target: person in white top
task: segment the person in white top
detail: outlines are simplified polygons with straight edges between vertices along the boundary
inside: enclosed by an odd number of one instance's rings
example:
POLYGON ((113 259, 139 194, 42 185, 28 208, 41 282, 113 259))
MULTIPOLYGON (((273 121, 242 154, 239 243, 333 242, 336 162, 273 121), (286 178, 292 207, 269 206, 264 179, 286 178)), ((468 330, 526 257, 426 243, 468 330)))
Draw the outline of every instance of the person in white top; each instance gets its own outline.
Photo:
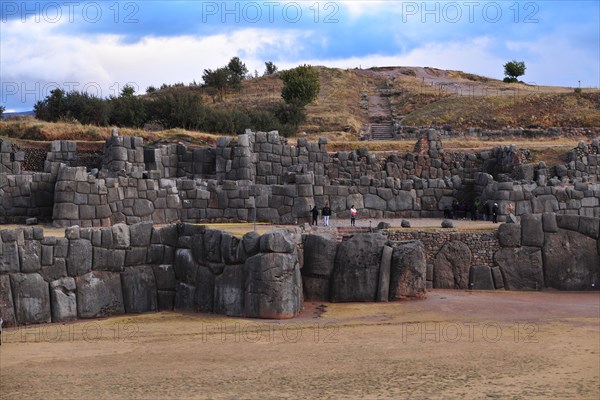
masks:
POLYGON ((355 222, 357 217, 357 211, 354 205, 352 205, 350 210, 351 218, 351 226, 355 226, 355 222))

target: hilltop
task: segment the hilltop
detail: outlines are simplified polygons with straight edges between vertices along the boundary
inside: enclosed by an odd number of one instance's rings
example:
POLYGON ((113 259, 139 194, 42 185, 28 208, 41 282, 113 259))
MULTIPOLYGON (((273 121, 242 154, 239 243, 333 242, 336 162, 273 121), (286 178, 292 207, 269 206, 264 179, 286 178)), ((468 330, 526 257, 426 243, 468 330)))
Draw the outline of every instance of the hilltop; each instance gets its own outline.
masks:
MULTIPOLYGON (((499 80, 463 72, 424 67, 386 67, 346 70, 319 66, 318 70, 321 87, 317 100, 307 107, 307 120, 298 128, 300 132, 328 136, 331 140, 346 143, 358 140, 360 131, 374 123, 397 123, 404 126, 449 126, 458 131, 477 126, 485 129, 571 127, 600 127, 600 91, 596 89, 584 89, 582 93, 575 93, 573 88, 565 87, 539 86, 526 83, 505 83, 499 80)), ((238 90, 230 90, 221 101, 200 85, 178 85, 167 87, 143 96, 153 97, 158 93, 183 92, 198 94, 206 106, 221 109, 270 109, 282 101, 280 94, 284 82, 275 75, 244 80, 238 90)), ((110 128, 83 125, 73 122, 46 123, 27 117, 1 123, 1 135, 17 139, 44 141, 59 139, 96 141, 105 139, 110 133, 110 128)), ((123 133, 141 136, 150 141, 183 140, 199 144, 214 142, 214 135, 177 129, 159 132, 146 130, 123 129, 123 133)))
MULTIPOLYGON (((408 126, 451 125, 458 130, 475 126, 490 129, 500 129, 508 127, 545 128, 556 126, 581 127, 600 126, 600 90, 584 90, 581 94, 574 93, 574 89, 566 87, 540 86, 523 83, 510 84, 503 81, 458 71, 449 71, 426 67, 388 67, 346 70, 316 66, 320 76, 321 90, 315 103, 307 107, 307 122, 300 128, 308 133, 349 131, 356 133, 366 124, 381 121, 396 121, 408 126)), ((244 81, 241 90, 229 94, 222 102, 214 102, 215 106, 224 108, 239 107, 258 108, 267 107, 280 100, 282 81, 275 76, 267 76, 244 81)), ((208 96, 205 101, 213 102, 208 96)))

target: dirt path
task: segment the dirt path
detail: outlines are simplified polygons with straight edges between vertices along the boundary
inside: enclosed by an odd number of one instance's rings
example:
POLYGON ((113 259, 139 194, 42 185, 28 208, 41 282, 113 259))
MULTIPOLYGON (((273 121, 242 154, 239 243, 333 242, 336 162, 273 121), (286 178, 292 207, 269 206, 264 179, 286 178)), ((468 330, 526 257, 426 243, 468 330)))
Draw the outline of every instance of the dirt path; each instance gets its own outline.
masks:
POLYGON ((5 342, 0 348, 0 399, 58 399, 253 398, 480 399, 597 399, 600 395, 600 293, 534 293, 512 292, 483 293, 455 291, 435 291, 424 301, 369 304, 307 304, 303 317, 287 321, 234 319, 200 314, 161 313, 5 330, 5 342))

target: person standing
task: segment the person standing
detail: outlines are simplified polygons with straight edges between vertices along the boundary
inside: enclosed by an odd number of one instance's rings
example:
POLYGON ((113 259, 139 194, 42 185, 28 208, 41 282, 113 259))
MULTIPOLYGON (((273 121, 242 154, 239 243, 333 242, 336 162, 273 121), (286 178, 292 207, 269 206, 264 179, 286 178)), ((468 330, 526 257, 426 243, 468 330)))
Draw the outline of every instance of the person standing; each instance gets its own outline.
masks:
POLYGON ((324 226, 329 226, 329 218, 331 215, 331 210, 327 203, 326 203, 324 208, 323 208, 321 213, 323 217, 324 226))
POLYGON ((497 216, 499 209, 498 204, 496 203, 494 203, 492 207, 492 221, 493 223, 497 223, 497 216))
POLYGON ((318 225, 318 218, 319 212, 317 207, 316 205, 311 209, 312 219, 312 224, 310 225, 318 225))
POLYGON ((352 205, 350 210, 351 222, 351 226, 355 226, 355 222, 357 217, 357 211, 354 205, 352 205))

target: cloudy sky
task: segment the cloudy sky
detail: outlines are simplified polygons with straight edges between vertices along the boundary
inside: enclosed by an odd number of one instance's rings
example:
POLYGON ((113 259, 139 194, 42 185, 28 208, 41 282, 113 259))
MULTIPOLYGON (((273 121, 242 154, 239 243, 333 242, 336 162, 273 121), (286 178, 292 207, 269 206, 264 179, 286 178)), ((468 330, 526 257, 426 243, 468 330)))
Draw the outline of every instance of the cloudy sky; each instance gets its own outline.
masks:
POLYGON ((400 65, 405 66, 424 66, 461 70, 495 78, 503 78, 503 64, 512 59, 525 61, 527 70, 524 81, 541 85, 577 86, 600 87, 600 6, 598 1, 331 1, 310 0, 222 1, 44 1, 28 2, 3 0, 0 5, 0 103, 10 111, 27 111, 57 86, 70 90, 84 90, 104 97, 118 93, 126 83, 133 84, 142 94, 149 85, 159 86, 163 83, 200 82, 203 69, 224 66, 232 56, 239 56, 251 72, 263 73, 265 61, 273 61, 281 70, 305 63, 345 68, 400 65))

